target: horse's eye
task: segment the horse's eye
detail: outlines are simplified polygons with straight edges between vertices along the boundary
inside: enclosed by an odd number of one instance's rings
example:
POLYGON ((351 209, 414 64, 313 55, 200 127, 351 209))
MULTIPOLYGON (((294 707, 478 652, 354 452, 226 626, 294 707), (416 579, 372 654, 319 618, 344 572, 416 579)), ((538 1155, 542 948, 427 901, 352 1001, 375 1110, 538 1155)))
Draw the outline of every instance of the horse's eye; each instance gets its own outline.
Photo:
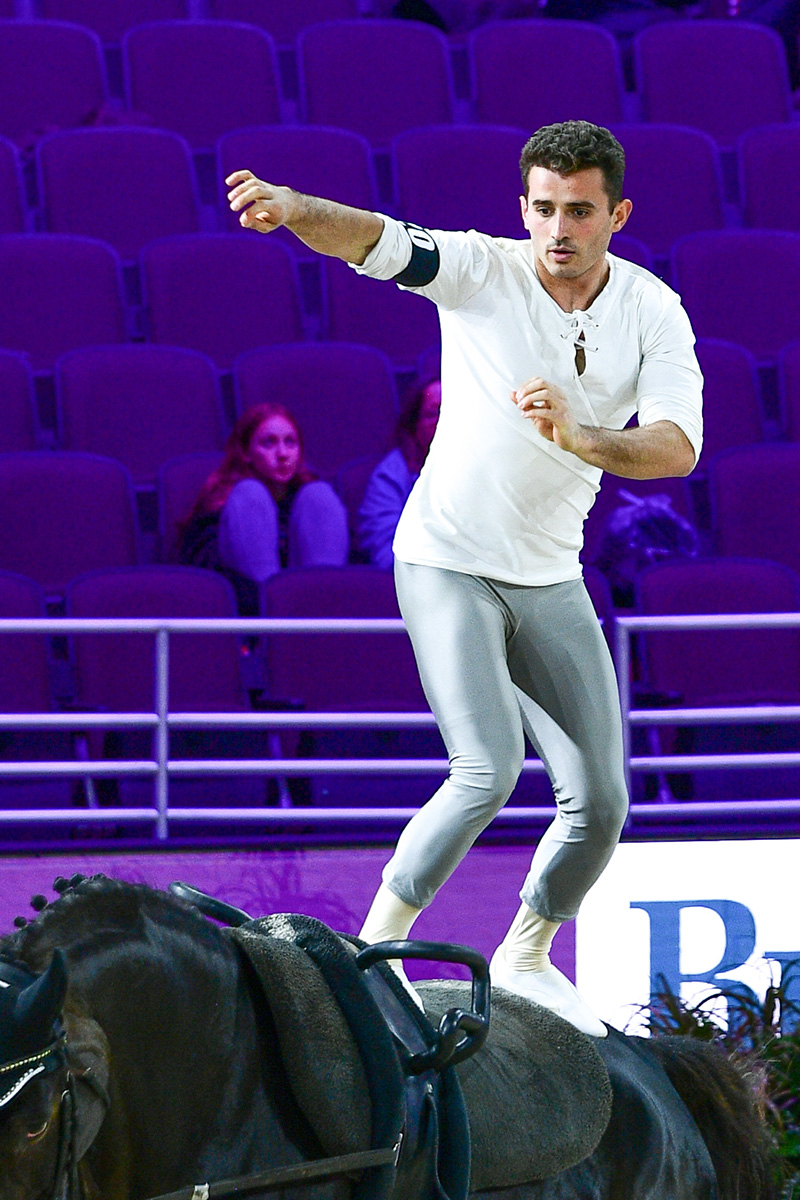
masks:
POLYGON ((42 1138, 47 1131, 49 1124, 49 1120, 45 1120, 41 1127, 33 1131, 28 1132, 26 1135, 27 1141, 36 1141, 42 1138))

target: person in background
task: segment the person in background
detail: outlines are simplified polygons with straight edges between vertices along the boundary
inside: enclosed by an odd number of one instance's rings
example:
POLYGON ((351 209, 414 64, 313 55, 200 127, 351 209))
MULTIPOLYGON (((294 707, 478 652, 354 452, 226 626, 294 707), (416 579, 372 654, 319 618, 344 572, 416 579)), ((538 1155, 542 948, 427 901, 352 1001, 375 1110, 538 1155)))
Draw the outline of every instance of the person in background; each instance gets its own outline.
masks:
POLYGON ((207 479, 179 535, 179 561, 220 571, 235 584, 241 615, 259 615, 259 586, 284 567, 337 566, 347 563, 349 548, 346 510, 330 485, 314 475, 305 463, 300 429, 290 412, 280 404, 266 403, 250 407, 237 421, 227 441, 222 461, 207 479))
POLYGON ((402 511, 427 455, 438 421, 441 399, 441 382, 435 379, 424 383, 418 382, 410 392, 400 411, 395 430, 394 447, 376 466, 368 482, 358 515, 358 538, 361 549, 368 553, 370 563, 390 571, 394 563, 392 544, 396 527, 402 511))

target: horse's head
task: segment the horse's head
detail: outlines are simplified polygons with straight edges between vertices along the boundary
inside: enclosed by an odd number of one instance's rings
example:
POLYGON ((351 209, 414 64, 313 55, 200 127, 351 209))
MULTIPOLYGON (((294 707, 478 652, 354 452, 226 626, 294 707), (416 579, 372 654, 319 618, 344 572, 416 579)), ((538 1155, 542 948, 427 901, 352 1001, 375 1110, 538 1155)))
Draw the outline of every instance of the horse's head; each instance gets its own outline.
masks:
POLYGON ((61 1131, 60 1111, 68 1073, 65 1040, 60 1018, 67 987, 66 961, 60 951, 56 951, 47 970, 37 977, 21 966, 0 961, 0 1200, 44 1200, 52 1195, 55 1188, 61 1131))

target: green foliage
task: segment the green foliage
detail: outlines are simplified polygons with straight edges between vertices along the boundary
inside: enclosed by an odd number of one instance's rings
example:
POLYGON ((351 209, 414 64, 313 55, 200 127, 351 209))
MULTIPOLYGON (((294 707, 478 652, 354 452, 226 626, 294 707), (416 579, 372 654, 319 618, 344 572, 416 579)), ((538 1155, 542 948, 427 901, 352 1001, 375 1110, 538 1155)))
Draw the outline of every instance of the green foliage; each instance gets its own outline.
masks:
POLYGON ((790 983, 800 974, 800 959, 784 966, 780 986, 769 987, 763 1002, 733 981, 730 986, 714 992, 695 1005, 688 1005, 667 988, 656 994, 646 1012, 652 1036, 675 1034, 716 1042, 735 1058, 754 1091, 783 1166, 782 1200, 800 1200, 800 1005, 787 998, 790 983), (723 1028, 717 1015, 720 999, 727 1003, 727 1029, 723 1028))

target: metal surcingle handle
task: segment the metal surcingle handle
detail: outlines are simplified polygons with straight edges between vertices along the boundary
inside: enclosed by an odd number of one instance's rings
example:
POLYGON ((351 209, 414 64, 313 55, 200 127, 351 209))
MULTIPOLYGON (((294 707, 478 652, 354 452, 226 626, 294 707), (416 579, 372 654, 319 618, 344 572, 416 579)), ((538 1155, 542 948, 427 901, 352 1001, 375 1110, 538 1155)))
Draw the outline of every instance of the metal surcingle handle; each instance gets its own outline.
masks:
POLYGON ((487 961, 478 951, 463 945, 423 941, 388 941, 370 945, 359 951, 355 960, 360 969, 366 970, 377 962, 398 958, 458 963, 469 967, 472 977, 471 1011, 453 1008, 444 1013, 439 1024, 435 1045, 428 1050, 414 1055, 409 1062, 410 1073, 419 1074, 428 1069, 440 1070, 446 1066, 452 1066, 474 1054, 483 1044, 489 1031, 490 1017, 490 981, 487 961))

